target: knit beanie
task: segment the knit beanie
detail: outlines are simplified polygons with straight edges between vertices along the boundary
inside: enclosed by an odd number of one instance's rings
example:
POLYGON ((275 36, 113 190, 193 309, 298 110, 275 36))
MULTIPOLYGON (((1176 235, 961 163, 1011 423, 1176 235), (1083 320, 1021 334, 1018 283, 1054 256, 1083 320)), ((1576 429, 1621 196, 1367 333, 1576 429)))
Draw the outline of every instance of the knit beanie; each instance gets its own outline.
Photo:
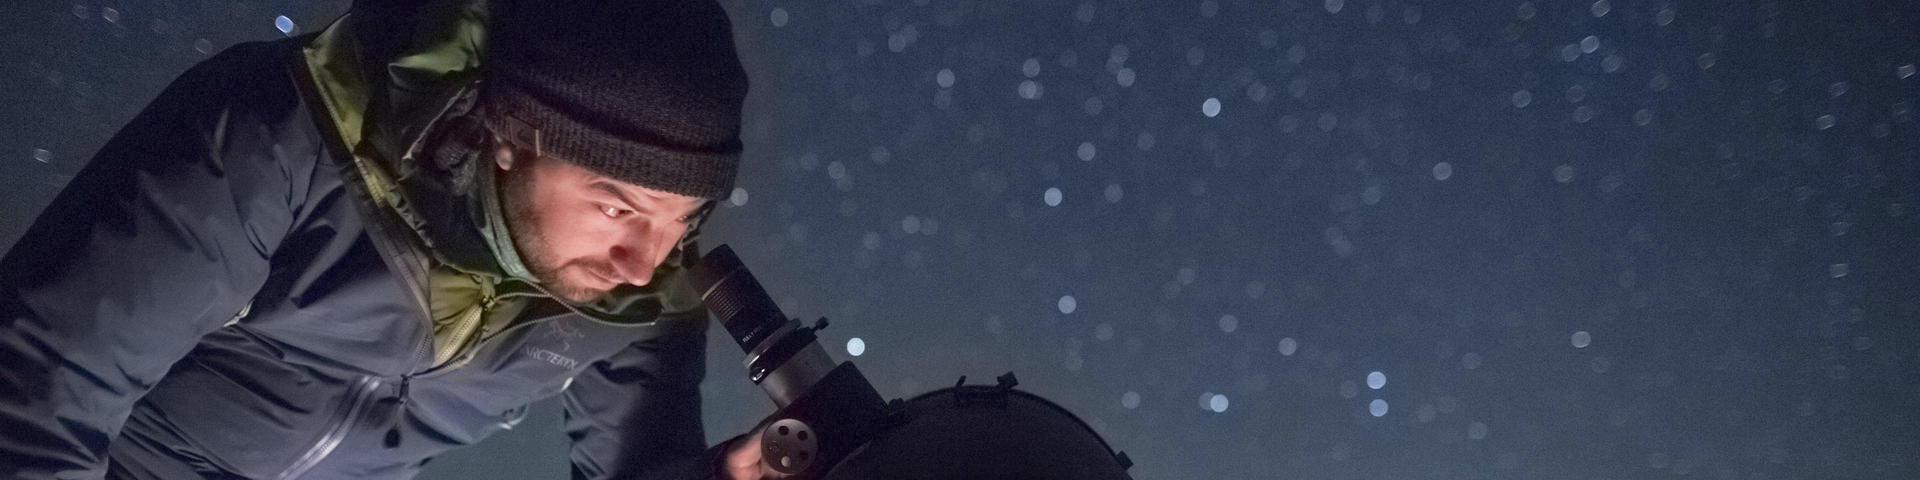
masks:
POLYGON ((718 199, 730 195, 742 147, 739 139, 742 104, 749 83, 735 51, 730 23, 722 8, 712 0, 498 0, 491 3, 492 26, 486 46, 479 107, 489 125, 518 144, 609 177, 646 188, 695 197, 718 199))

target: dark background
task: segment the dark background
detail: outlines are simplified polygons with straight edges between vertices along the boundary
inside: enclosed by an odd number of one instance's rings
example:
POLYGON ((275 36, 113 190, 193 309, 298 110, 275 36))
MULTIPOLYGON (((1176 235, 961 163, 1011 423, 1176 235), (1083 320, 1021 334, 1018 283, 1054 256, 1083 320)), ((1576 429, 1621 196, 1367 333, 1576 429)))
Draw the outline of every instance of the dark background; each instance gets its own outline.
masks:
MULTIPOLYGON (((1367 478, 1920 478, 1920 133, 1913 110, 1920 95, 1920 7, 1909 1, 1440 1, 1360 0, 1054 1, 858 0, 789 2, 726 1, 753 84, 740 189, 715 220, 707 246, 732 243, 792 316, 834 318, 823 340, 842 359, 853 336, 865 344, 857 360, 883 394, 895 398, 1014 370, 1025 388, 1069 407, 1135 460, 1138 479, 1367 478)), ((323 28, 345 2, 163 0, 24 1, 0 5, 0 238, 10 244, 94 150, 180 71, 235 42, 282 37, 274 19, 286 15, 292 35, 323 28)), ((564 478, 564 443, 551 402, 512 432, 436 462, 427 478, 564 478)), ((710 440, 737 434, 771 409, 743 376, 734 349, 714 336, 706 407, 710 440)))

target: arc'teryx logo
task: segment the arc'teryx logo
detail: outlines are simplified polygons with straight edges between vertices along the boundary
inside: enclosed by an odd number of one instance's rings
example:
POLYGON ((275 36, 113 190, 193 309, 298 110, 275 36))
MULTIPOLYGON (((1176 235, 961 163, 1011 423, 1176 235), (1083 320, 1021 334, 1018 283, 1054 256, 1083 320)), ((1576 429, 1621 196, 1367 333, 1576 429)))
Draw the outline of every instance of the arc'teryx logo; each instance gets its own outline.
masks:
POLYGON ((527 346, 523 348, 523 353, 539 361, 570 369, 574 368, 579 363, 575 359, 558 354, 549 350, 533 346, 527 346))
MULTIPOLYGON (((584 338, 584 334, 564 319, 557 319, 549 322, 544 329, 540 337, 550 342, 557 342, 559 351, 563 352, 571 349, 571 341, 577 339, 584 338)), ((522 348, 523 353, 536 360, 569 369, 575 368, 579 362, 572 358, 552 350, 533 345, 528 345, 522 348)))

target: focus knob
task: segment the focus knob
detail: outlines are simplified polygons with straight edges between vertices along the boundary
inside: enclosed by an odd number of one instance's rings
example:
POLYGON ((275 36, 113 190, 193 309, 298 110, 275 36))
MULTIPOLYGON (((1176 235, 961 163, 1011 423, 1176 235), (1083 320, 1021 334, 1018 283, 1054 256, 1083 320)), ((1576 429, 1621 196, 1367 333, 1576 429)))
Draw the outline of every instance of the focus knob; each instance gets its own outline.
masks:
POLYGON ((807 424, 798 420, 789 418, 779 420, 768 425, 762 433, 762 461, 775 470, 783 474, 794 475, 806 471, 818 454, 818 437, 807 424))

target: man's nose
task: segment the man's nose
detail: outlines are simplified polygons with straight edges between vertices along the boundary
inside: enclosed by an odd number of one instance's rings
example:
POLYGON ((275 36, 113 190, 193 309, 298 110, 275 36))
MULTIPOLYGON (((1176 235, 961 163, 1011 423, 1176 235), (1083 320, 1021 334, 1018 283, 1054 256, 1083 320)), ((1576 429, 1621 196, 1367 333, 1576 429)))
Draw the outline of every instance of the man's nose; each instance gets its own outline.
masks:
POLYGON ((650 246, 643 243, 632 243, 613 246, 610 251, 610 259, 616 276, 615 280, 637 286, 645 286, 650 282, 653 271, 657 266, 656 255, 652 255, 650 246))
POLYGON ((649 283, 654 272, 673 247, 676 240, 666 236, 668 231, 656 227, 637 225, 621 233, 621 240, 612 246, 609 253, 616 280, 637 286, 645 286, 649 283))

